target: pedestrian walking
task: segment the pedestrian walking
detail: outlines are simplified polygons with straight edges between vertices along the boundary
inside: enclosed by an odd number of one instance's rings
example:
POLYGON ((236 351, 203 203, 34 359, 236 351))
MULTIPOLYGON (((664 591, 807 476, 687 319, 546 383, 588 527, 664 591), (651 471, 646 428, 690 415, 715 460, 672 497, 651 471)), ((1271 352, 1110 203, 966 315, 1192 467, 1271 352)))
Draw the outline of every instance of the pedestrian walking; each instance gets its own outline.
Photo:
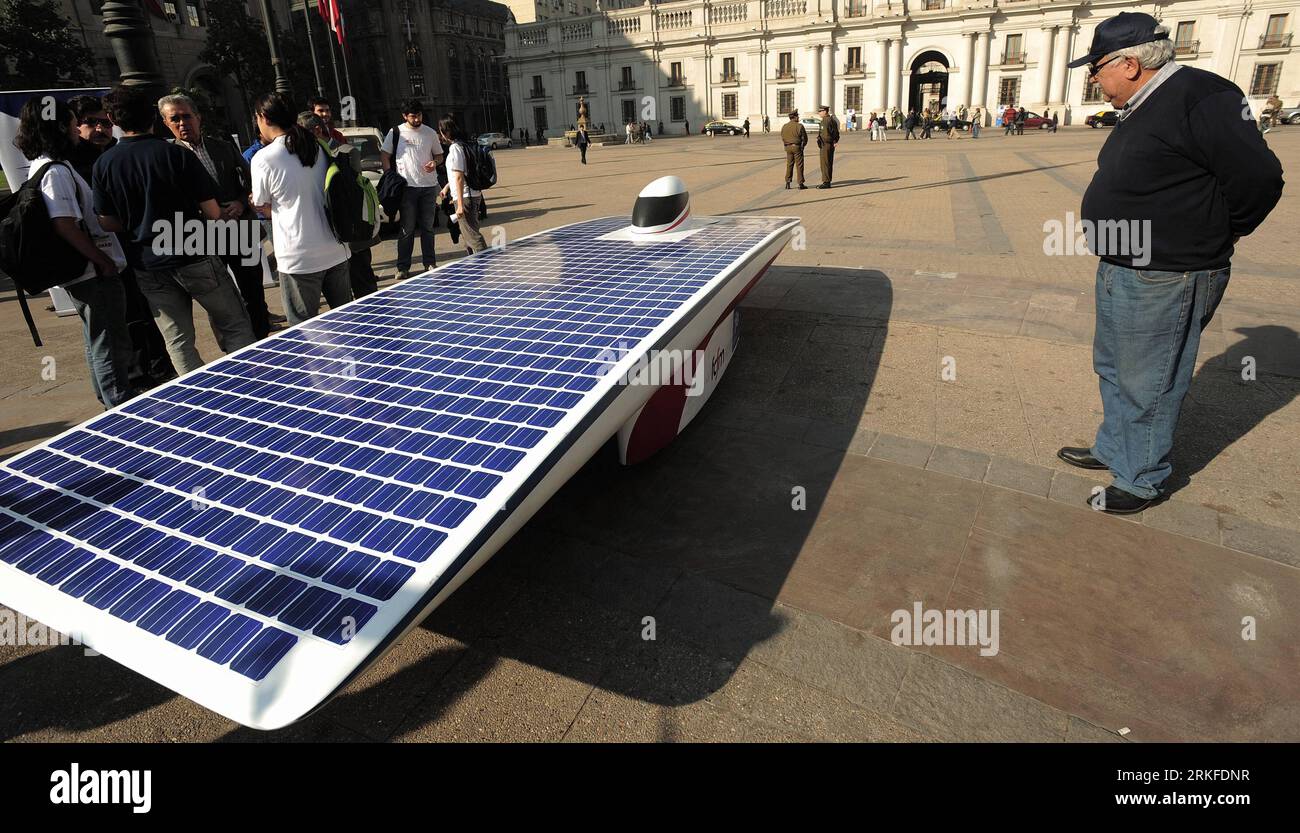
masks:
POLYGON ((575 144, 580 151, 581 164, 587 165, 587 150, 590 143, 589 136, 584 126, 578 130, 575 140, 575 144))
POLYGON ((1022 105, 1020 106, 1017 111, 1014 118, 1016 131, 1016 135, 1023 135, 1024 126, 1026 118, 1026 112, 1022 105))
POLYGON ((204 365, 195 343, 193 303, 197 302, 206 312, 220 348, 228 354, 255 341, 246 306, 223 262, 213 253, 186 254, 167 243, 192 222, 217 221, 221 215, 216 184, 193 153, 153 135, 158 103, 140 88, 118 85, 105 96, 106 107, 115 125, 126 134, 95 163, 92 189, 95 209, 103 230, 123 234, 125 254, 165 341, 175 370, 183 375, 204 365))
POLYGON ((22 104, 14 145, 31 163, 27 171, 43 201, 55 233, 88 261, 80 275, 60 285, 70 297, 83 326, 84 349, 93 392, 106 410, 127 401, 135 392, 129 381, 132 345, 126 322, 126 296, 119 274, 126 266, 126 256, 116 237, 101 227, 92 204, 92 189, 69 161, 79 139, 78 121, 72 109, 60 101, 54 101, 52 115, 39 95, 22 104))
POLYGON ((762 126, 764 134, 770 133, 770 121, 768 115, 763 115, 762 126))
POLYGON ((252 201, 270 215, 275 236, 283 302, 290 325, 297 325, 317 315, 322 294, 333 309, 353 299, 348 263, 349 249, 335 237, 327 218, 324 187, 331 158, 312 133, 298 124, 296 113, 285 95, 270 92, 257 99, 255 110, 258 128, 266 148, 255 156, 252 166, 252 201))
POLYGON ((838 122, 830 112, 828 105, 822 105, 819 109, 819 115, 821 119, 818 136, 818 142, 822 182, 818 187, 822 189, 828 189, 832 187, 834 155, 836 146, 840 138, 840 130, 838 122))
POLYGON ((1235 242, 1253 232, 1277 205, 1283 189, 1281 164, 1257 131, 1241 115, 1242 89, 1215 73, 1176 63, 1168 28, 1145 13, 1121 13, 1098 24, 1088 54, 1069 63, 1071 67, 1087 65, 1089 77, 1119 112, 1120 124, 1099 151, 1097 170, 1084 194, 1080 213, 1085 228, 1123 223, 1136 229, 1118 240, 1097 237, 1093 248, 1100 259, 1095 286, 1096 305, 1093 362, 1099 379, 1103 416, 1091 448, 1062 447, 1059 458, 1076 467, 1110 471, 1114 479, 1102 495, 1089 500, 1094 508, 1119 515, 1137 512, 1167 496, 1173 443, 1181 405, 1191 383, 1201 335, 1226 292, 1235 242))
POLYGON ((381 163, 386 171, 394 165, 406 183, 399 211, 401 230, 397 248, 396 280, 408 279, 414 254, 415 236, 419 233, 422 262, 425 270, 436 268, 435 239, 434 233, 437 221, 437 195, 439 188, 435 167, 442 161, 441 145, 435 130, 424 124, 423 105, 419 99, 408 99, 402 103, 403 122, 388 133, 381 145, 381 163))
POLYGON ((746 138, 750 138, 750 122, 748 118, 746 118, 743 123, 744 134, 746 138))
POLYGON ((784 184, 786 189, 790 189, 792 178, 797 169, 798 183, 799 189, 806 189, 804 170, 804 150, 808 141, 806 130, 799 121, 799 114, 797 110, 791 110, 788 116, 788 121, 782 128, 780 132, 786 156, 786 163, 784 184))
POLYGON ((915 128, 918 122, 918 118, 915 110, 909 110, 908 114, 904 122, 904 126, 906 130, 905 136, 905 140, 917 139, 915 132, 915 128))
POLYGON ((480 191, 471 187, 469 179, 470 152, 467 147, 469 137, 450 115, 441 118, 438 123, 438 134, 449 147, 445 161, 449 181, 440 193, 444 195, 450 195, 454 202, 456 212, 450 220, 459 224, 459 230, 469 253, 482 252, 486 247, 486 242, 480 230, 479 221, 482 203, 482 195, 480 191))
POLYGON ((981 108, 976 107, 971 114, 971 138, 978 139, 982 124, 983 117, 981 108))

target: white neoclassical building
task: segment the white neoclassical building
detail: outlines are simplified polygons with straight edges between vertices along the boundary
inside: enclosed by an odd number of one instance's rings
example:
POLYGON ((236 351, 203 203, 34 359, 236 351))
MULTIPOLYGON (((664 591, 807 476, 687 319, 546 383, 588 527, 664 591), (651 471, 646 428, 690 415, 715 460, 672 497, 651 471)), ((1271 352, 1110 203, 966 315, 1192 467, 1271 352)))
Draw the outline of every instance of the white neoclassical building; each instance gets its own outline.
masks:
POLYGON ((1246 92, 1255 111, 1275 92, 1290 107, 1300 102, 1300 43, 1292 43, 1298 0, 1171 0, 1137 3, 1114 0, 676 0, 606 0, 596 13, 507 28, 506 47, 515 128, 526 127, 535 135, 556 136, 576 120, 578 97, 585 96, 593 122, 613 130, 630 119, 663 123, 666 133, 697 132, 708 119, 750 120, 756 130, 767 115, 775 130, 792 107, 808 113, 824 102, 835 112, 918 108, 933 102, 984 107, 984 113, 1012 104, 1059 113, 1064 123, 1081 123, 1087 114, 1108 108, 1083 69, 1067 70, 1067 61, 1086 53, 1097 23, 1121 11, 1147 11, 1170 28, 1179 61, 1229 77, 1246 92))

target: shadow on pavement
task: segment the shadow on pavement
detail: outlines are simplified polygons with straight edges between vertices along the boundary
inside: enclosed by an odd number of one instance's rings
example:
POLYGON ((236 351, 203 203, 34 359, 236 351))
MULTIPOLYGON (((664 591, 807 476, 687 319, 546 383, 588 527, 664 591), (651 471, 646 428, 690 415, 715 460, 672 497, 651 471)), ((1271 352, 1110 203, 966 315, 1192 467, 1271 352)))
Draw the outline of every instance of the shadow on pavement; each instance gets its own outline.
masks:
POLYGON ((1171 461, 1173 469, 1169 482, 1171 494, 1187 486, 1192 478, 1228 448, 1252 431, 1273 413, 1287 406, 1294 395, 1294 387, 1287 394, 1275 395, 1279 388, 1268 388, 1274 393, 1267 395, 1252 395, 1251 386, 1259 383, 1242 379, 1243 359, 1251 357, 1259 375, 1268 374, 1291 365, 1300 354, 1300 335, 1287 326, 1266 325, 1235 329, 1246 337, 1203 364, 1194 377, 1189 390, 1189 399, 1196 403, 1192 408, 1185 407, 1176 432, 1171 461))

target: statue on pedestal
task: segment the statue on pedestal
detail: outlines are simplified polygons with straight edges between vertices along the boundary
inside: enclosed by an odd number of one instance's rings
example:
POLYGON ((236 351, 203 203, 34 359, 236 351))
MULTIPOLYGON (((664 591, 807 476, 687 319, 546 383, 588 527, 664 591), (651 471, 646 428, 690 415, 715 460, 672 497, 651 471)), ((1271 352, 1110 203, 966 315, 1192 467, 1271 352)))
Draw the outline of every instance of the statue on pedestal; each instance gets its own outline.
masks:
POLYGON ((589 110, 584 97, 580 96, 577 105, 577 127, 580 129, 589 129, 589 110))

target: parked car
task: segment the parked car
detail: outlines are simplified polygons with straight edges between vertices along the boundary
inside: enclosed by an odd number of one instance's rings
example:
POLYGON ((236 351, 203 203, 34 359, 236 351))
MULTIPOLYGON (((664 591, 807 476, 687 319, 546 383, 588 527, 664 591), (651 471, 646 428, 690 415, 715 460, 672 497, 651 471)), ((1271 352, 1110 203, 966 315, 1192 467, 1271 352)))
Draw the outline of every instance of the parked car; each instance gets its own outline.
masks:
POLYGON ((809 115, 805 115, 800 118, 800 123, 804 126, 806 131, 812 134, 820 130, 821 121, 819 117, 809 115))
POLYGON ((936 123, 935 129, 941 132, 947 132, 954 123, 959 131, 968 131, 972 122, 969 120, 965 120, 955 117, 950 120, 941 118, 936 123))
POLYGON ((502 147, 509 148, 514 147, 510 137, 498 132, 481 133, 478 137, 478 141, 479 145, 495 150, 502 147))
POLYGON ((1280 123, 1289 125, 1294 124, 1300 124, 1300 107, 1294 107, 1292 108, 1283 108, 1280 113, 1278 119, 1280 123))
POLYGON ((1112 109, 1100 111, 1089 115, 1085 118, 1085 124, 1090 127, 1095 129, 1104 126, 1115 126, 1118 121, 1118 111, 1112 109))
POLYGON ((720 135, 742 135, 744 131, 743 127, 721 120, 715 120, 707 123, 702 127, 701 132, 703 134, 720 135))

